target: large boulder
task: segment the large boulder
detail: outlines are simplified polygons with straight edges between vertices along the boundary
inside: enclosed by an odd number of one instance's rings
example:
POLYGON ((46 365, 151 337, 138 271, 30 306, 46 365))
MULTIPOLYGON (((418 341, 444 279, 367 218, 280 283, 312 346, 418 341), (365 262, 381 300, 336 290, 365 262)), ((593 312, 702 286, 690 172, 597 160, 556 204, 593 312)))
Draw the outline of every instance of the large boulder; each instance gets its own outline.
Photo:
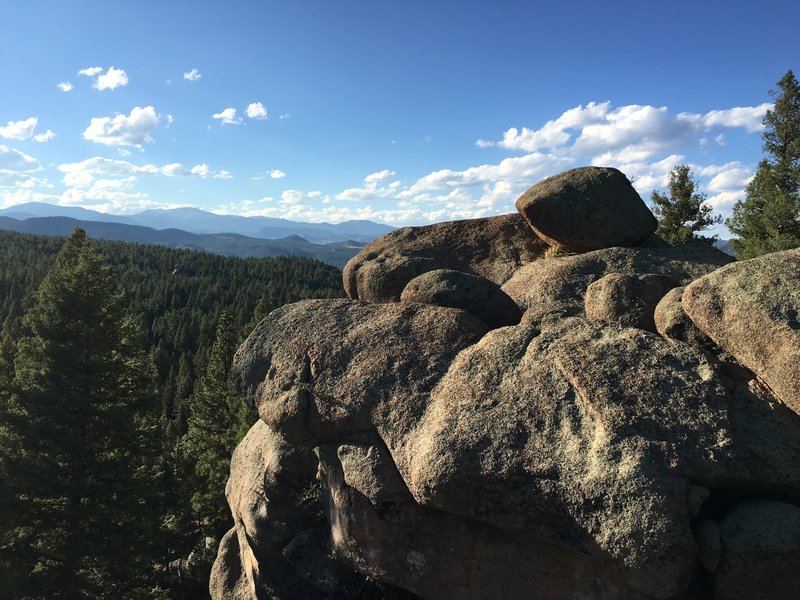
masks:
POLYGON ((262 419, 288 442, 311 447, 340 440, 356 432, 373 431, 377 422, 385 433, 384 440, 389 444, 406 436, 426 409, 431 391, 458 352, 481 338, 487 329, 483 322, 461 310, 421 304, 371 304, 341 300, 308 300, 279 308, 262 320, 234 356, 234 383, 247 400, 256 406, 262 419))
POLYGON ((587 288, 585 299, 585 308, 586 316, 591 319, 616 323, 655 332, 654 312, 660 300, 672 289, 678 286, 678 282, 669 276, 657 274, 637 274, 611 273, 590 284, 587 288))
POLYGON ((583 167, 570 170, 546 179, 534 185, 516 200, 516 207, 536 234, 555 248, 571 252, 583 252, 617 246, 636 246, 656 230, 657 221, 624 174, 617 169, 604 167, 583 167))
POLYGON ((683 308, 698 328, 719 346, 733 355, 743 365, 755 373, 774 393, 779 399, 796 412, 800 412, 800 249, 795 249, 729 265, 695 281, 688 285, 682 296, 683 308))
POLYGON ((797 408, 799 250, 723 267, 732 259, 703 242, 671 248, 653 234, 635 248, 606 248, 572 256, 540 257, 543 244, 517 217, 507 217, 397 231, 354 262, 344 278, 353 300, 309 300, 277 309, 258 325, 234 357, 233 376, 237 389, 258 409, 261 420, 235 452, 228 494, 236 526, 223 538, 212 576, 214 598, 437 598, 661 600, 798 596, 797 522, 800 505, 800 419, 797 408), (504 301, 513 315, 496 318, 504 301))
POLYGON ((667 276, 684 285, 731 262, 732 258, 707 243, 696 242, 681 246, 622 248, 609 248, 577 255, 555 257, 536 260, 521 267, 500 287, 524 309, 543 310, 565 310, 574 314, 583 312, 585 293, 590 284, 611 273, 632 274, 657 274, 667 276))
POLYGON ((782 502, 762 500, 741 501, 728 512, 720 526, 721 552, 715 576, 715 598, 721 600, 770 600, 778 598, 800 598, 800 507, 782 502))
POLYGON ((494 283, 482 277, 447 269, 438 269, 423 274, 411 280, 406 286, 401 295, 401 301, 408 303, 422 303, 461 309, 471 313, 486 323, 490 329, 518 323, 521 318, 521 311, 514 301, 494 283))
POLYGON ((499 285, 506 281, 518 267, 542 255, 548 246, 532 233, 518 213, 488 218, 446 222, 422 227, 407 227, 396 230, 372 242, 347 263, 343 272, 344 289, 349 298, 373 302, 396 302, 409 281, 418 275, 437 269, 453 269, 483 277, 499 285))

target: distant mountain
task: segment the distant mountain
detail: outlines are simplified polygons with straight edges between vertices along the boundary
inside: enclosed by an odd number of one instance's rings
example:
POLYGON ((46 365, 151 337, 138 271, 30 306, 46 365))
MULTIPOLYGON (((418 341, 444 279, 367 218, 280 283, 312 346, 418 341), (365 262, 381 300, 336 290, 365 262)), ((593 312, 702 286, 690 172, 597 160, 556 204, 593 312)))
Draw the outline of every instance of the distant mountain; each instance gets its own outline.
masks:
POLYGON ((714 245, 720 250, 725 253, 731 256, 735 257, 735 253, 731 247, 729 242, 732 240, 728 239, 718 239, 714 241, 714 245))
POLYGON ((22 220, 37 217, 69 217, 86 221, 112 222, 143 226, 159 230, 174 228, 197 234, 207 234, 230 233, 265 239, 277 239, 292 235, 299 235, 311 242, 320 243, 342 242, 350 240, 368 242, 395 229, 390 226, 366 220, 352 220, 337 224, 296 222, 284 219, 267 217, 247 217, 232 215, 219 215, 194 208, 158 209, 147 210, 126 216, 106 214, 77 207, 65 207, 43 203, 27 203, 0 210, 0 215, 22 220))
POLYGON ((0 216, 0 229, 44 235, 68 235, 77 226, 83 228, 89 237, 147 244, 156 244, 170 247, 205 251, 224 255, 244 257, 260 257, 286 255, 302 256, 316 259, 343 269, 347 261, 360 251, 365 243, 352 240, 323 244, 312 243, 297 235, 291 235, 278 239, 260 239, 231 233, 197 234, 177 229, 158 230, 144 226, 119 223, 83 220, 60 216, 54 217, 37 217, 21 220, 6 216, 0 216))
POLYGON ((133 224, 137 223, 127 216, 111 215, 78 207, 61 206, 38 202, 31 202, 12 206, 12 207, 0 210, 0 215, 9 217, 20 220, 38 217, 69 217, 86 221, 101 221, 133 224))

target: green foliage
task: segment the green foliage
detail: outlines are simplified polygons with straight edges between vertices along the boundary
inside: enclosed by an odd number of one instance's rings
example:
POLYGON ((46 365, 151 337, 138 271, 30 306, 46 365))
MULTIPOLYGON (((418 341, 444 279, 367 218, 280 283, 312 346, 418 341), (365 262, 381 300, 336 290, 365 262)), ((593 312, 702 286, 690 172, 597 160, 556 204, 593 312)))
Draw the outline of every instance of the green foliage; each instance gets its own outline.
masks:
POLYGON ((233 387, 230 378, 232 360, 239 341, 234 331, 232 320, 224 310, 220 317, 216 336, 205 371, 199 380, 189 401, 188 430, 181 440, 183 455, 194 472, 191 501, 192 510, 205 535, 219 540, 230 527, 230 511, 220 490, 224 490, 229 471, 230 457, 234 448, 258 418, 254 410, 242 400, 233 387))
POLYGON ((778 83, 778 89, 770 92, 775 99, 774 107, 764 117, 763 148, 767 155, 759 164, 756 174, 747 188, 746 198, 735 203, 732 217, 725 222, 728 228, 739 237, 731 242, 738 258, 745 259, 776 251, 788 249, 800 246, 800 86, 790 69, 778 83))
POLYGON ((20 598, 100 598, 135 597, 139 590, 147 589, 154 567, 148 560, 157 529, 149 504, 154 498, 147 449, 151 447, 147 415, 152 409, 152 389, 146 357, 135 324, 127 315, 112 272, 92 248, 82 229, 74 230, 38 290, 34 304, 22 322, 26 333, 19 341, 14 363, 15 371, 3 426, 11 447, 6 447, 2 462, 13 513, 2 520, 2 560, 20 598))
MULTIPOLYGON (((126 373, 128 387, 155 391, 155 400, 144 413, 125 411, 101 403, 90 413, 99 419, 105 412, 123 421, 135 415, 135 432, 141 448, 129 453, 117 450, 121 465, 133 463, 139 490, 129 495, 138 502, 125 519, 122 509, 106 513, 119 527, 107 536, 119 554, 96 560, 114 570, 141 572, 129 561, 148 566, 150 581, 142 583, 141 594, 155 598, 167 580, 167 564, 187 556, 205 536, 230 527, 228 510, 224 507, 224 485, 232 448, 251 424, 252 414, 226 381, 233 350, 259 319, 282 304, 306 298, 341 297, 341 271, 310 259, 291 257, 242 259, 161 247, 102 241, 93 242, 98 254, 76 250, 77 240, 64 248, 66 254, 80 256, 79 268, 65 267, 66 258, 57 258, 64 239, 0 231, 0 481, 9 482, 9 471, 24 475, 25 460, 35 464, 36 458, 22 441, 30 411, 39 413, 39 445, 47 448, 55 426, 46 421, 67 411, 63 402, 53 404, 52 399, 79 395, 75 387, 47 394, 59 381, 43 375, 45 353, 55 347, 50 337, 59 333, 48 316, 56 313, 53 303, 77 316, 92 307, 78 297, 90 288, 107 286, 108 297, 93 336, 99 347, 116 348, 115 361, 105 370, 86 370, 71 352, 52 353, 54 366, 71 366, 85 385, 98 387, 101 373, 126 373), (119 536, 125 537, 126 522, 149 528, 160 524, 160 532, 147 532, 151 543, 132 557, 116 543, 119 536), (202 441, 203 427, 225 433, 202 441), (29 406, 23 400, 22 388, 38 400, 29 406), (215 424, 214 403, 227 409, 215 424), (39 391, 36 376, 52 387, 39 391), (34 310, 41 316, 23 319, 21 315, 34 310), (74 283, 76 275, 86 276, 83 286, 74 283), (136 355, 127 355, 127 349, 138 348, 136 355), (138 369, 122 368, 140 362, 138 369)), ((4 597, 24 598, 23 591, 11 585, 28 586, 26 572, 35 559, 25 542, 41 536, 50 523, 28 519, 27 498, 0 484, 0 584, 4 597)), ((193 597, 184 578, 179 585, 173 580, 173 598, 201 597, 207 583, 194 582, 201 595, 193 597)), ((103 495, 86 500, 86 512, 96 511, 87 527, 104 517, 103 495)), ((102 476, 103 486, 113 478, 117 491, 125 480, 110 469, 102 476)), ((34 469, 61 469, 57 460, 49 459, 34 469)), ((71 448, 74 436, 68 435, 53 446, 71 448)), ((136 597, 136 593, 115 588, 118 597, 136 597)), ((123 393, 121 388, 104 383, 102 388, 123 393)), ((100 425, 89 428, 102 437, 100 425)), ((51 553, 58 560, 61 547, 51 553)), ((140 538, 132 531, 131 543, 140 538)), ((120 586, 127 576, 119 575, 120 586)))
POLYGON ((693 240, 700 240, 712 242, 716 236, 708 237, 697 234, 713 225, 721 223, 721 217, 712 215, 712 208, 706 202, 706 195, 697 192, 697 186, 691 173, 690 167, 686 165, 681 165, 673 169, 669 176, 668 195, 653 191, 651 198, 654 207, 653 211, 658 221, 657 234, 673 245, 681 245, 693 240))

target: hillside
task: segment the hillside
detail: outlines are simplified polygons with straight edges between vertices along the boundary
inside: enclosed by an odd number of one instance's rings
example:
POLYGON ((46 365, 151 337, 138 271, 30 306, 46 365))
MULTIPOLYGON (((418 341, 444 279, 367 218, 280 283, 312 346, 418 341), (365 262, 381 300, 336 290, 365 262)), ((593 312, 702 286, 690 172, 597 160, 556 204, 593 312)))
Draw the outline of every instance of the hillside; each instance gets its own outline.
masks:
MULTIPOLYGON (((187 250, 110 241, 95 241, 96 248, 112 268, 123 293, 126 310, 140 325, 151 370, 154 395, 158 470, 158 513, 147 517, 163 524, 159 539, 154 540, 158 553, 150 556, 153 588, 172 589, 172 598, 207 598, 207 556, 192 573, 180 573, 168 566, 186 558, 207 530, 191 500, 205 484, 195 476, 192 465, 185 462, 182 441, 192 414, 188 400, 196 391, 197 383, 208 367, 210 355, 219 331, 223 311, 230 317, 224 333, 236 344, 258 321, 280 305, 306 298, 331 298, 341 296, 341 274, 336 268, 305 257, 237 258, 187 250)), ((17 342, 27 333, 21 319, 32 305, 34 293, 54 262, 64 238, 0 231, 0 439, 6 440, 6 402, 13 379, 17 342)), ((20 571, 15 561, 23 559, 18 550, 8 551, 6 529, 19 521, 20 509, 4 505, 4 496, 0 498, 0 579, 20 571)), ((208 491, 211 501, 224 505, 224 489, 208 491)), ((0 447, 0 472, 4 472, 5 452, 15 452, 11 446, 0 447)), ((228 456, 219 455, 222 467, 227 470, 228 456)), ((253 421, 257 417, 248 411, 242 417, 253 421)))
POLYGON ((81 220, 65 216, 41 217, 29 217, 22 220, 8 216, 0 216, 0 229, 43 235, 63 236, 68 234, 78 225, 92 238, 140 243, 210 252, 227 256, 250 257, 285 256, 301 256, 315 259, 340 268, 363 247, 363 243, 350 241, 321 244, 312 243, 295 234, 279 239, 260 239, 232 233, 217 233, 197 234, 177 229, 154 229, 146 226, 104 221, 81 220))

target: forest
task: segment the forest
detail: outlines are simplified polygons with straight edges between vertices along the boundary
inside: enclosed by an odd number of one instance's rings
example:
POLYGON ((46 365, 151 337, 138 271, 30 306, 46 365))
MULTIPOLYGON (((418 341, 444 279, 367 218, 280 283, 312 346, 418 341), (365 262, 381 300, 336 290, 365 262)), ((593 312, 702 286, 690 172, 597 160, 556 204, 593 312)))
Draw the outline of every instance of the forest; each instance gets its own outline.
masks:
POLYGON ((198 252, 109 241, 91 241, 80 228, 66 239, 0 231, 0 480, 0 589, 11 598, 207 598, 208 572, 221 536, 232 524, 223 493, 232 449, 258 417, 235 393, 228 377, 233 352, 254 325, 276 307, 305 298, 341 297, 341 271, 315 260, 295 257, 233 258, 198 252))

